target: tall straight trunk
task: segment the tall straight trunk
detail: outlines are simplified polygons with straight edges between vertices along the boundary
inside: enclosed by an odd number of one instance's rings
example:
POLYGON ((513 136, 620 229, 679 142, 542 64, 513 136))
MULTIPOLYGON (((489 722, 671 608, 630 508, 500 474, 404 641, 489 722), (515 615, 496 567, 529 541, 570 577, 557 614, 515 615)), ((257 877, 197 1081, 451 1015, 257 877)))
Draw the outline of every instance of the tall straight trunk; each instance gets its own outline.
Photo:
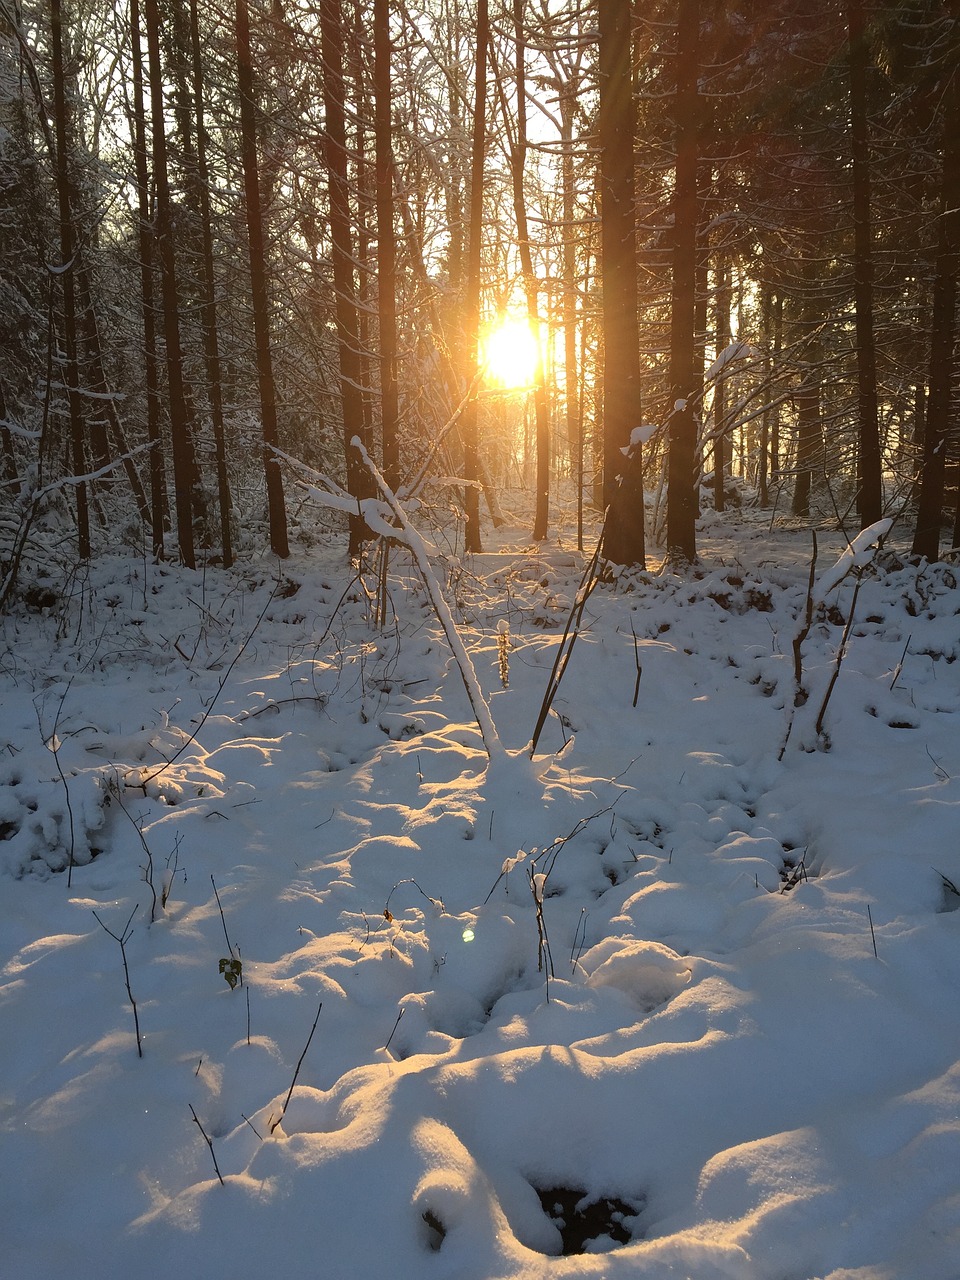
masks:
POLYGON ((697 422, 693 402, 698 389, 696 378, 697 189, 699 113, 698 79, 699 61, 700 0, 678 0, 675 111, 676 155, 672 267, 670 381, 671 414, 668 464, 667 555, 673 562, 688 563, 696 560, 696 473, 697 422))
POLYGON ((196 565, 193 525, 193 502, 192 491, 196 469, 184 381, 180 335, 180 304, 173 234, 173 210, 169 186, 162 70, 160 52, 160 17, 158 0, 146 0, 145 13, 149 63, 154 178, 156 190, 156 232, 161 270, 163 321, 167 372, 178 546, 182 563, 191 570, 196 565))
POLYGON ((192 62, 192 83, 196 132, 196 178, 201 230, 203 267, 203 290, 201 312, 207 385, 215 450, 219 516, 223 565, 229 568, 233 563, 231 519, 232 504, 227 469, 225 431, 217 307, 213 233, 210 194, 210 177, 206 151, 203 57, 197 0, 190 0, 190 35, 192 62))
POLYGON ((607 512, 604 554, 614 563, 645 566, 645 550, 642 455, 639 443, 631 449, 631 433, 641 425, 641 413, 634 175, 636 111, 631 64, 631 0, 603 0, 598 9, 599 47, 599 106, 601 273, 603 305, 603 499, 607 512))
POLYGON ((266 242, 264 233, 257 145, 256 115, 248 7, 246 0, 237 0, 236 19, 241 146, 250 267, 251 297, 254 321, 256 356, 262 428, 263 454, 271 548, 278 557, 285 558, 289 553, 286 511, 279 461, 274 451, 278 443, 276 396, 270 336, 269 300, 266 272, 266 242))
POLYGON ((882 515, 882 473, 877 386, 873 293, 874 274, 870 168, 867 117, 868 51, 865 36, 865 14, 863 0, 845 0, 849 41, 850 109, 853 170, 854 239, 854 284, 858 381, 858 491, 857 506, 862 528, 874 524, 882 515))
POLYGON ((98 440, 95 456, 98 460, 98 466, 106 465, 113 456, 119 455, 141 518, 145 522, 149 520, 150 511, 140 476, 133 458, 128 456, 129 450, 123 425, 118 413, 116 400, 107 380, 100 331, 94 306, 89 267, 81 260, 77 265, 77 297, 86 358, 88 384, 94 395, 101 416, 97 436, 98 440), (110 449, 111 440, 113 445, 114 455, 110 449))
MULTIPOLYGON (((355 437, 364 439, 364 409, 350 218, 343 62, 343 23, 341 0, 321 0, 319 9, 323 64, 323 89, 325 124, 325 158, 328 176, 331 237, 342 412, 347 484, 350 493, 359 498, 368 494, 367 472, 352 442, 355 437)), ((352 556, 358 554, 363 544, 365 526, 359 516, 351 516, 349 527, 349 551, 352 556)))
POLYGON ((955 70, 944 97, 944 121, 941 164, 938 230, 932 301, 930 358, 927 403, 923 427, 920 486, 916 526, 912 546, 913 554, 934 562, 939 556, 945 482, 945 457, 951 421, 951 402, 956 383, 955 360, 958 269, 960 265, 960 84, 955 70))
MULTIPOLYGON (((759 505, 762 509, 769 505, 770 443, 771 409, 768 394, 765 398, 761 421, 756 478, 759 505)), ((760 310, 761 316, 760 327, 763 345, 763 381, 769 387, 772 374, 773 364, 770 353, 770 336, 772 312, 772 291, 768 283, 764 281, 761 285, 760 294, 760 310)))
MULTIPOLYGON (((714 400, 713 486, 715 510, 720 513, 725 510, 725 482, 727 467, 727 453, 725 437, 726 401, 726 375, 722 370, 715 381, 714 400)), ((718 356, 729 347, 731 339, 730 312, 732 297, 730 263, 726 254, 722 252, 716 269, 717 275, 715 306, 716 310, 716 347, 718 356)))
MULTIPOLYGON (((63 38, 63 20, 60 0, 51 0, 51 24, 56 152, 56 181, 58 204, 63 309, 64 363, 63 371, 68 393, 71 465, 75 478, 84 477, 86 469, 83 414, 80 392, 77 353, 76 248, 71 193, 63 38)), ((81 560, 89 559, 91 552, 88 493, 86 483, 82 480, 74 485, 78 539, 78 555, 81 560)))
POLYGON ((518 236, 518 249, 523 279, 528 322, 537 350, 533 396, 534 400, 536 456, 535 505, 533 541, 541 541, 547 537, 549 514, 550 449, 549 411, 541 340, 536 278, 533 266, 524 188, 524 177, 527 147, 526 86, 526 52, 524 28, 524 0, 514 0, 513 9, 515 44, 516 120, 516 142, 511 155, 511 170, 513 199, 518 236))
POLYGON ((566 439, 576 479, 577 504, 578 549, 583 549, 583 512, 584 448, 577 352, 577 310, 576 245, 573 235, 575 207, 574 172, 572 148, 575 95, 572 81, 561 85, 559 99, 562 146, 561 174, 563 235, 562 258, 563 281, 562 300, 562 323, 564 346, 564 404, 566 439))
MULTIPOLYGON (((811 498, 814 469, 818 456, 822 453, 823 433, 821 410, 820 368, 822 360, 822 345, 819 338, 813 338, 807 352, 806 362, 796 394, 797 430, 797 444, 795 464, 795 480, 792 505, 792 515, 802 518, 809 518, 811 510, 811 498)), ((817 321, 810 300, 802 303, 801 322, 802 329, 809 332, 815 328, 817 321)))
POLYGON ((137 194, 137 220, 144 341, 144 365, 148 440, 151 445, 149 454, 150 496, 150 517, 153 557, 159 560, 163 555, 165 500, 164 454, 161 440, 154 279, 154 231, 150 197, 145 116, 141 26, 139 0, 130 0, 131 54, 133 81, 134 147, 137 194))
POLYGON ((385 478, 395 491, 400 479, 399 424, 399 403, 397 369, 396 262, 396 239, 394 219, 391 69, 390 0, 374 0, 374 68, 378 318, 380 374, 382 458, 385 478))
MULTIPOLYGON (((484 161, 486 146, 486 99, 487 49, 489 37, 489 0, 478 0, 476 27, 475 92, 473 116, 466 289, 464 326, 468 387, 475 379, 479 364, 479 331, 480 323, 484 161)), ((479 440, 478 401, 475 388, 461 419, 464 456, 465 551, 478 552, 482 550, 479 519, 478 466, 479 440)))

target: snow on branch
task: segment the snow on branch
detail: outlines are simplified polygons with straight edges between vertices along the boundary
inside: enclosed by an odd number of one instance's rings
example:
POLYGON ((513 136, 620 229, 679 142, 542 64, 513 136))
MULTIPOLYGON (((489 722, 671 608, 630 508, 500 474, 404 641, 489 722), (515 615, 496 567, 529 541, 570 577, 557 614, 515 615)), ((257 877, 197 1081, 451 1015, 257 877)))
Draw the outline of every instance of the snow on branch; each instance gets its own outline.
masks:
POLYGON ((706 384, 713 382, 734 363, 741 360, 754 360, 758 354, 755 348, 746 342, 738 339, 733 341, 722 351, 718 355, 705 373, 704 380, 706 384))
MULTIPOLYGON (((402 506, 358 437, 351 440, 374 479, 397 524, 388 526, 388 535, 404 543, 410 550, 455 659, 489 758, 504 756, 505 752, 473 664, 430 562, 427 543, 410 522, 402 506)), ((359 505, 361 513, 375 532, 381 532, 368 520, 369 499, 357 504, 355 499, 352 511, 359 505)))
POLYGON ((876 545, 890 530, 894 522, 892 518, 885 518, 861 530, 841 554, 834 565, 821 574, 814 589, 814 597, 817 602, 823 601, 830 592, 853 570, 862 568, 869 564, 876 552, 876 545))

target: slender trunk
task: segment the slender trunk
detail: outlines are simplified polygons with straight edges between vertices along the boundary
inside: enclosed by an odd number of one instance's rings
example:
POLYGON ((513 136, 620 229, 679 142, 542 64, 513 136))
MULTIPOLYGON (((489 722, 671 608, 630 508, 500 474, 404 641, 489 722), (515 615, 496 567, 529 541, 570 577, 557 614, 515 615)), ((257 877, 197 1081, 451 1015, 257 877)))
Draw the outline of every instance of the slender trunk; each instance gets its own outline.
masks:
POLYGON ((645 566, 645 550, 642 454, 639 443, 631 447, 631 434, 641 423, 636 236, 635 221, 634 160, 636 114, 630 58, 632 5, 629 0, 603 0, 598 9, 599 45, 599 119, 603 332, 603 421, 604 437, 603 500, 607 510, 605 556, 616 563, 645 566))
POLYGON ((549 514, 550 447, 549 411, 541 340, 536 278, 533 266, 524 188, 524 176, 527 147, 526 84, 526 53, 524 27, 524 0, 514 0, 513 11, 516 61, 515 66, 516 100, 516 144, 511 153, 511 168, 513 199, 518 236, 518 249, 523 278, 528 322, 537 350, 533 397, 534 401, 536 454, 535 507, 533 541, 541 541, 547 537, 549 514))
POLYGON ((146 0, 145 9, 149 63, 154 173, 156 188, 156 233, 161 267, 162 299, 173 465, 178 544, 181 558, 186 568, 195 568, 192 489, 196 471, 184 383, 180 337, 180 305, 173 238, 173 211, 169 187, 164 116, 163 82, 160 54, 160 20, 158 0, 146 0))
POLYGON ((278 557, 285 558, 289 553, 285 501, 278 459, 273 451, 278 443, 276 396, 270 337, 269 302, 266 273, 266 250, 260 189, 253 73, 248 9, 246 0, 237 0, 236 14, 241 145, 250 266, 251 294, 254 322, 257 369, 262 426, 263 452, 271 548, 278 557))
POLYGON ((575 94, 572 81, 561 85, 559 100, 563 146, 561 166, 563 231, 562 261, 563 277, 562 306, 562 323, 564 342, 564 395, 566 439, 576 478, 577 497, 578 549, 583 548, 583 513, 584 449, 577 354, 577 317, 576 244, 573 233, 575 207, 574 174, 572 147, 575 94))
MULTIPOLYGON (((713 460, 714 470, 713 483, 715 510, 722 513, 725 509, 725 482, 727 466, 726 461, 727 454, 725 438, 726 400, 726 374, 721 370, 716 380, 714 388, 714 429, 713 460)), ((718 356, 728 348, 731 340, 730 311, 732 299, 730 265, 727 255, 722 253, 717 267, 716 306, 716 347, 718 356)))
POLYGON ((391 81, 390 0, 374 0, 374 68, 378 315, 380 373, 382 452, 384 476, 391 489, 396 491, 400 477, 399 426, 399 405, 397 369, 396 258, 393 193, 393 159, 391 105, 391 81))
POLYGON ((128 446, 124 429, 118 413, 113 393, 108 383, 104 364, 103 351, 88 268, 84 263, 78 263, 77 288, 90 388, 97 398, 97 404, 102 416, 99 420, 97 453, 98 466, 106 465, 110 460, 110 437, 117 455, 123 456, 123 467, 141 518, 145 522, 149 521, 150 512, 146 495, 134 459, 128 456, 128 446))
POLYGON ((233 563, 231 516, 232 504, 227 469, 223 396, 220 355, 209 172, 206 151, 203 57, 197 0, 190 0, 190 33, 192 60, 192 81, 196 127, 196 171, 202 243, 203 273, 203 291, 201 311, 207 384, 215 450, 219 516, 223 565, 229 568, 233 563))
POLYGON ((850 103, 853 170, 854 236, 854 282, 858 384, 859 445, 858 456, 858 511, 862 528, 876 523, 882 516, 882 473, 878 409, 873 294, 873 238, 871 212, 871 191, 867 117, 867 91, 868 51, 865 36, 865 14, 862 0, 846 0, 849 41, 850 103))
MULTIPOLYGON (((79 385, 77 353, 76 246, 70 191, 67 115, 63 45, 63 20, 60 0, 51 0, 51 23, 56 151, 56 184, 58 197, 62 292, 64 317, 64 374, 68 395, 70 430, 71 463, 74 477, 83 477, 86 471, 83 416, 79 385)), ((81 560, 89 559, 91 552, 88 493, 86 482, 75 483, 78 555, 81 560)))
MULTIPOLYGON (((811 497, 814 466, 823 446, 823 432, 821 416, 821 395, 819 370, 822 357, 822 349, 819 338, 814 338, 807 352, 806 363, 796 395, 797 417, 797 448, 795 469, 796 473, 791 514, 801 518, 809 518, 811 510, 811 497)), ((802 326, 809 330, 815 325, 810 303, 803 303, 802 326)))
POLYGON ((930 360, 926 411, 924 420, 919 500, 912 552, 934 562, 939 556, 945 482, 945 458, 951 423, 951 402, 956 382, 955 361, 957 291, 958 269, 960 265, 960 87, 954 74, 945 99, 944 137, 941 164, 939 218, 932 301, 930 360))
MULTIPOLYGON (((362 381, 350 219, 343 66, 343 25, 341 0, 321 0, 319 12, 323 59, 323 88, 325 123, 325 157, 328 174, 331 236, 343 427, 348 491, 358 498, 369 495, 368 475, 351 441, 364 436, 362 381)), ((358 555, 365 537, 365 526, 360 516, 351 516, 349 528, 349 551, 352 556, 358 555)))
POLYGON ((679 0, 677 27, 675 120, 676 124, 676 161, 674 207, 670 374, 671 404, 668 474, 667 555, 677 563, 691 562, 696 559, 696 465, 697 423, 693 400, 697 392, 696 373, 697 193, 699 99, 698 92, 699 36, 699 0, 679 0))
MULTIPOLYGON (((480 323, 484 161, 486 146, 486 99, 487 49, 489 37, 489 15, 488 0, 478 0, 476 28, 475 93, 473 120, 468 241, 468 256, 464 323, 468 386, 474 381, 479 367, 479 331, 480 323)), ((477 396, 473 393, 461 420, 464 452, 464 469, 465 551, 478 553, 482 549, 479 520, 478 467, 479 437, 477 396)))
POLYGON ((161 440, 154 284, 154 234, 149 185, 145 118, 141 28, 139 0, 130 0, 131 52, 133 80, 134 148, 138 206, 137 221, 144 341, 144 365, 148 440, 152 446, 149 452, 150 498, 150 516, 153 557, 158 560, 163 556, 165 497, 164 455, 161 440))

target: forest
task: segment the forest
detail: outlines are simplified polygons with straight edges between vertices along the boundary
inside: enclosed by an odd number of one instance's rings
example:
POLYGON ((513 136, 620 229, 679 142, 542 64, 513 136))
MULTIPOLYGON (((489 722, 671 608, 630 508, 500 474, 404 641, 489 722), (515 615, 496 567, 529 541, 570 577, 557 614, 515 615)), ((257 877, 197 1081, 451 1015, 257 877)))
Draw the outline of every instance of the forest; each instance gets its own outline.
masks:
POLYGON ((960 221, 960 0, 193 0, 0 0, 0 1277, 4 1280, 301 1280, 957 1280, 960 1254, 960 605, 956 324, 960 221))
POLYGON ((504 489, 530 494, 532 540, 545 538, 558 497, 576 507, 582 548, 584 512, 607 512, 605 554, 614 563, 694 562, 700 507, 751 502, 779 517, 828 518, 850 532, 892 515, 910 527, 913 553, 931 560, 957 543, 958 439, 953 413, 960 164, 957 7, 943 0, 731 2, 680 0, 673 4, 330 0, 263 4, 3 0, 0 10, 0 440, 3 604, 32 582, 52 553, 80 562, 118 544, 192 566, 290 552, 304 482, 327 489, 354 557, 370 534, 357 505, 378 489, 353 442, 358 438, 390 487, 412 494, 447 478, 438 496, 466 551, 477 551, 504 489))

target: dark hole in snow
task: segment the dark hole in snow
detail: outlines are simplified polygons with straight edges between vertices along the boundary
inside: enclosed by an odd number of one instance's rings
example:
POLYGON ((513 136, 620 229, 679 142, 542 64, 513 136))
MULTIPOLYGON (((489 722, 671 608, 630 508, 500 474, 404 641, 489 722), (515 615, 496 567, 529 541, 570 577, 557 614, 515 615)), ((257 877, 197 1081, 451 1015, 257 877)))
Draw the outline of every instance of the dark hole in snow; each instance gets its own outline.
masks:
POLYGON ((942 897, 939 912, 944 913, 960 910, 960 890, 952 880, 942 873, 939 873, 942 883, 942 897))
POLYGON ((545 1214, 556 1226, 561 1236, 562 1254, 566 1256, 584 1254, 590 1242, 607 1240, 617 1245, 626 1245, 634 1238, 631 1228, 641 1208, 616 1197, 591 1197, 582 1189, 563 1187, 536 1189, 545 1214))
POLYGON ((447 1234, 446 1229, 438 1216, 432 1210, 428 1209, 422 1213, 422 1220, 425 1225, 424 1240, 428 1248, 434 1252, 439 1251, 447 1234))

